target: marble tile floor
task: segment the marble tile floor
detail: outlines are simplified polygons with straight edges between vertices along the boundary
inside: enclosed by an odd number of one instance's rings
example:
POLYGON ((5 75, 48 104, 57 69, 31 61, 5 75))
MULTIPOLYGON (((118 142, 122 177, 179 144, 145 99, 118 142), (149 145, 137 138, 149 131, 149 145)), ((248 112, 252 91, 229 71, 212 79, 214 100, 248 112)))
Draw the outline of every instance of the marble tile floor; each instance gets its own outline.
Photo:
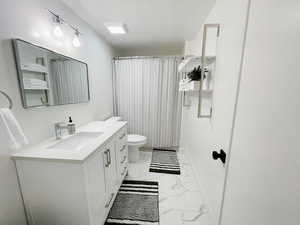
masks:
POLYGON ((181 168, 181 175, 177 175, 148 172, 152 154, 150 151, 140 151, 140 158, 139 162, 129 164, 129 169, 127 179, 157 181, 159 182, 159 203, 160 225, 210 225, 208 210, 201 193, 200 188, 195 179, 192 168, 183 153, 178 152, 178 157, 181 168))

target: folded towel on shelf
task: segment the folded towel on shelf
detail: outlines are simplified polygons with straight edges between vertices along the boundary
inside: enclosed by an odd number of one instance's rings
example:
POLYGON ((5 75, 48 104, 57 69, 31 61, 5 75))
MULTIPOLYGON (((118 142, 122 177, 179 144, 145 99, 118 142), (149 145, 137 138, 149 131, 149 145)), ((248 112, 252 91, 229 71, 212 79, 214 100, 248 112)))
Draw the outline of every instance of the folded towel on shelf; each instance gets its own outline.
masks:
POLYGON ((39 79, 29 78, 23 78, 23 82, 25 90, 26 89, 45 89, 49 86, 48 85, 47 81, 39 79))
POLYGON ((0 142, 1 146, 8 146, 6 147, 12 150, 16 150, 28 144, 28 140, 18 122, 12 113, 10 109, 6 108, 1 108, 0 111, 0 142))

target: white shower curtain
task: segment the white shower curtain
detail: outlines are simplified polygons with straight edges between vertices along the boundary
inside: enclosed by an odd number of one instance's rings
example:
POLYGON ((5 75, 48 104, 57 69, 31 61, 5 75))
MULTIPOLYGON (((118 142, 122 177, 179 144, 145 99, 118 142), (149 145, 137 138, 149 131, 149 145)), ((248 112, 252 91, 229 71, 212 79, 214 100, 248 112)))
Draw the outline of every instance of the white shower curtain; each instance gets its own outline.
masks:
POLYGON ((115 115, 121 116, 124 120, 128 121, 129 133, 145 135, 148 140, 148 146, 155 147, 171 147, 179 145, 179 140, 181 120, 181 109, 182 97, 178 90, 180 75, 177 71, 177 67, 180 60, 178 57, 167 57, 153 58, 132 58, 126 59, 122 58, 114 60, 114 109, 115 115))
POLYGON ((87 102, 89 97, 88 94, 88 84, 87 73, 86 68, 84 64, 69 60, 51 60, 50 64, 52 73, 51 72, 52 77, 51 81, 52 85, 52 92, 54 104, 66 104, 83 102, 87 102))

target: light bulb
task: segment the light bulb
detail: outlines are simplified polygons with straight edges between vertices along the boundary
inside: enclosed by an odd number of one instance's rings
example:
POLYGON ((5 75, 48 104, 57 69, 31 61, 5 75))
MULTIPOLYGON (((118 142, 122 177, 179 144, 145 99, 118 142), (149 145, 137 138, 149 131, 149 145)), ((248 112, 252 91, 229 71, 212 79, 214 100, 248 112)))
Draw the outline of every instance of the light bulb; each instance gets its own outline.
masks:
POLYGON ((75 35, 73 41, 74 48, 75 47, 80 47, 81 44, 79 38, 79 32, 80 31, 76 30, 75 35))
POLYGON ((60 27, 60 25, 56 25, 53 31, 54 35, 57 37, 62 37, 63 35, 63 33, 60 27))

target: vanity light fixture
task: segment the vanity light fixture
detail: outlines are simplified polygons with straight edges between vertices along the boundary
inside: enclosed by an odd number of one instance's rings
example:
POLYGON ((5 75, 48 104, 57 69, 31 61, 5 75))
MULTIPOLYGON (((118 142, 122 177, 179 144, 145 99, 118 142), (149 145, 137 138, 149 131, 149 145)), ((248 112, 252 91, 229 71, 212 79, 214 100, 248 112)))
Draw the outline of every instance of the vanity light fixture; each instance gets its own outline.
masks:
POLYGON ((80 47, 81 45, 79 38, 80 33, 77 28, 76 30, 75 28, 75 34, 72 42, 75 48, 76 47, 80 47))
POLYGON ((61 26, 64 22, 64 20, 58 15, 49 10, 48 10, 53 16, 53 21, 55 24, 53 32, 56 37, 61 37, 63 36, 63 32, 61 28, 61 26))
POLYGON ((56 37, 61 37, 63 36, 63 32, 61 28, 63 26, 61 25, 66 25, 73 29, 75 33, 74 32, 74 37, 72 42, 74 47, 80 47, 81 45, 79 38, 79 35, 82 35, 78 28, 70 24, 64 19, 60 16, 52 11, 48 9, 47 9, 49 13, 53 16, 53 20, 55 24, 55 26, 53 32, 56 37))
POLYGON ((105 26, 111 34, 126 34, 127 32, 126 25, 122 23, 104 23, 105 26))

